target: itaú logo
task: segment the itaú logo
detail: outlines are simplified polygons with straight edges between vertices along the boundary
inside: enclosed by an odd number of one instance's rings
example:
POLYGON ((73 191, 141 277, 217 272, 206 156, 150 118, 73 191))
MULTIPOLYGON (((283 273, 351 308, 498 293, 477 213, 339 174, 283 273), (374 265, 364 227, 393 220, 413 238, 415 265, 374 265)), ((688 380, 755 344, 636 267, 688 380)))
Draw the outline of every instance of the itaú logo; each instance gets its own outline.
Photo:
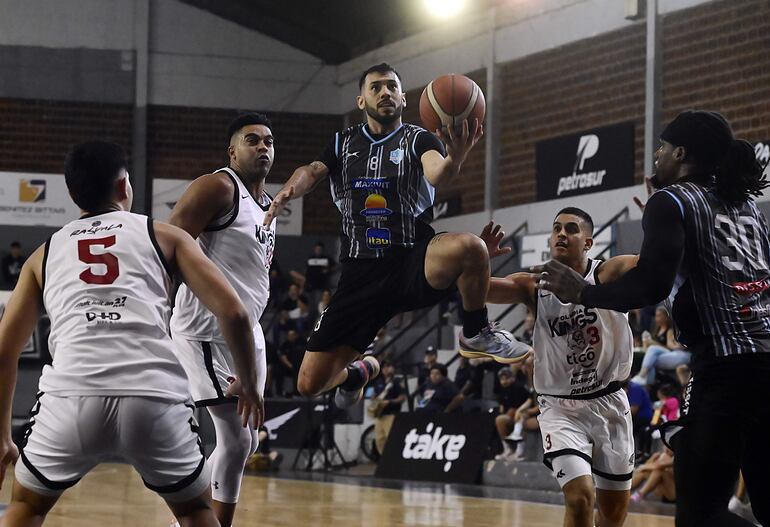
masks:
POLYGON ((466 435, 442 434, 443 428, 439 426, 435 427, 433 423, 428 423, 425 433, 418 433, 416 428, 411 429, 406 436, 402 455, 404 459, 427 460, 435 459, 439 461, 446 461, 443 468, 444 472, 451 470, 452 462, 459 458, 460 452, 466 443, 466 435))

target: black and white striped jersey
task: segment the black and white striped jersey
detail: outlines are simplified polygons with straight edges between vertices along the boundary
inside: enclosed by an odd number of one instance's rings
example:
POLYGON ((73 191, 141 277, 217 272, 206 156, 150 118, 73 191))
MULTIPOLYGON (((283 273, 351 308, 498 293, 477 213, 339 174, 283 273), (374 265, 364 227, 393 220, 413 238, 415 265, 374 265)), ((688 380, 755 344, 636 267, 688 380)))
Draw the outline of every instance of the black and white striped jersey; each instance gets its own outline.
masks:
POLYGON ((341 258, 380 258, 386 256, 391 247, 412 247, 418 242, 433 236, 434 230, 429 226, 436 189, 425 178, 420 157, 425 152, 434 148, 444 155, 443 145, 434 135, 415 125, 404 124, 392 133, 381 137, 372 135, 364 123, 337 133, 321 160, 328 166, 332 198, 341 214, 341 258))
POLYGON ((684 256, 671 298, 673 302, 673 315, 681 332, 680 340, 687 345, 702 344, 711 349, 716 356, 770 352, 770 245, 767 220, 753 201, 735 204, 724 202, 709 188, 690 182, 671 185, 660 191, 669 195, 677 204, 684 220, 686 236, 684 256))

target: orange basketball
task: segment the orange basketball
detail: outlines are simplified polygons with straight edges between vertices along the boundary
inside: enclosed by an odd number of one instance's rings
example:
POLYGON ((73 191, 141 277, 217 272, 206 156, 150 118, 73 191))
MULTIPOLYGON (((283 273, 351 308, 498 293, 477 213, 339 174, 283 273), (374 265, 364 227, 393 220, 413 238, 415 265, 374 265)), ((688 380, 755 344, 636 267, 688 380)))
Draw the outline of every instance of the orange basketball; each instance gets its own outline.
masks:
POLYGON ((435 79, 428 84, 422 93, 419 106, 420 116, 426 130, 433 131, 453 125, 457 131, 463 120, 468 119, 471 131, 473 126, 473 120, 478 119, 482 124, 485 114, 485 100, 483 92, 475 82, 466 76, 458 74, 448 74, 435 79))

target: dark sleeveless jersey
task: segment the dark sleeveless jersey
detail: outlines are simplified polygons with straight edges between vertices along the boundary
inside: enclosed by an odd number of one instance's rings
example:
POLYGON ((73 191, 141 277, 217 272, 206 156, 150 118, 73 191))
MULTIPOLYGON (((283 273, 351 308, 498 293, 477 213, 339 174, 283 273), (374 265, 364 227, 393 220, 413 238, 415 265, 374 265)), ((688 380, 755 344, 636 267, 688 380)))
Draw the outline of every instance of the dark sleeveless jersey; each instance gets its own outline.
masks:
POLYGON ((671 185, 660 191, 670 195, 678 206, 684 220, 686 234, 684 255, 679 274, 670 298, 673 302, 672 314, 679 330, 681 342, 696 349, 708 348, 716 357, 763 352, 770 353, 770 243, 767 220, 752 200, 735 204, 725 203, 709 188, 690 182, 671 185))
POLYGON ((342 215, 341 228, 341 258, 381 258, 387 256, 389 249, 399 246, 410 248, 418 242, 432 237, 435 233, 430 226, 435 190, 424 176, 419 152, 414 149, 418 136, 429 133, 416 125, 405 124, 380 140, 373 137, 363 123, 337 133, 334 139, 334 163, 328 162, 332 199, 342 215))

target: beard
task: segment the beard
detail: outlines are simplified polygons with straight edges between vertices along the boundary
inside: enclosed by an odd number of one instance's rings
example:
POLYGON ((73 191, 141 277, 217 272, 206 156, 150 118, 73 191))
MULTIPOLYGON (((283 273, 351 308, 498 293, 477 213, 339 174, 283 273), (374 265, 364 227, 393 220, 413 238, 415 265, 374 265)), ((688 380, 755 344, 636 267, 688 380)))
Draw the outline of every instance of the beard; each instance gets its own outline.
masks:
POLYGON ((395 107, 394 112, 390 115, 381 115, 378 113, 378 109, 367 104, 365 104, 365 111, 367 115, 382 125, 389 125, 402 117, 403 107, 395 107))

